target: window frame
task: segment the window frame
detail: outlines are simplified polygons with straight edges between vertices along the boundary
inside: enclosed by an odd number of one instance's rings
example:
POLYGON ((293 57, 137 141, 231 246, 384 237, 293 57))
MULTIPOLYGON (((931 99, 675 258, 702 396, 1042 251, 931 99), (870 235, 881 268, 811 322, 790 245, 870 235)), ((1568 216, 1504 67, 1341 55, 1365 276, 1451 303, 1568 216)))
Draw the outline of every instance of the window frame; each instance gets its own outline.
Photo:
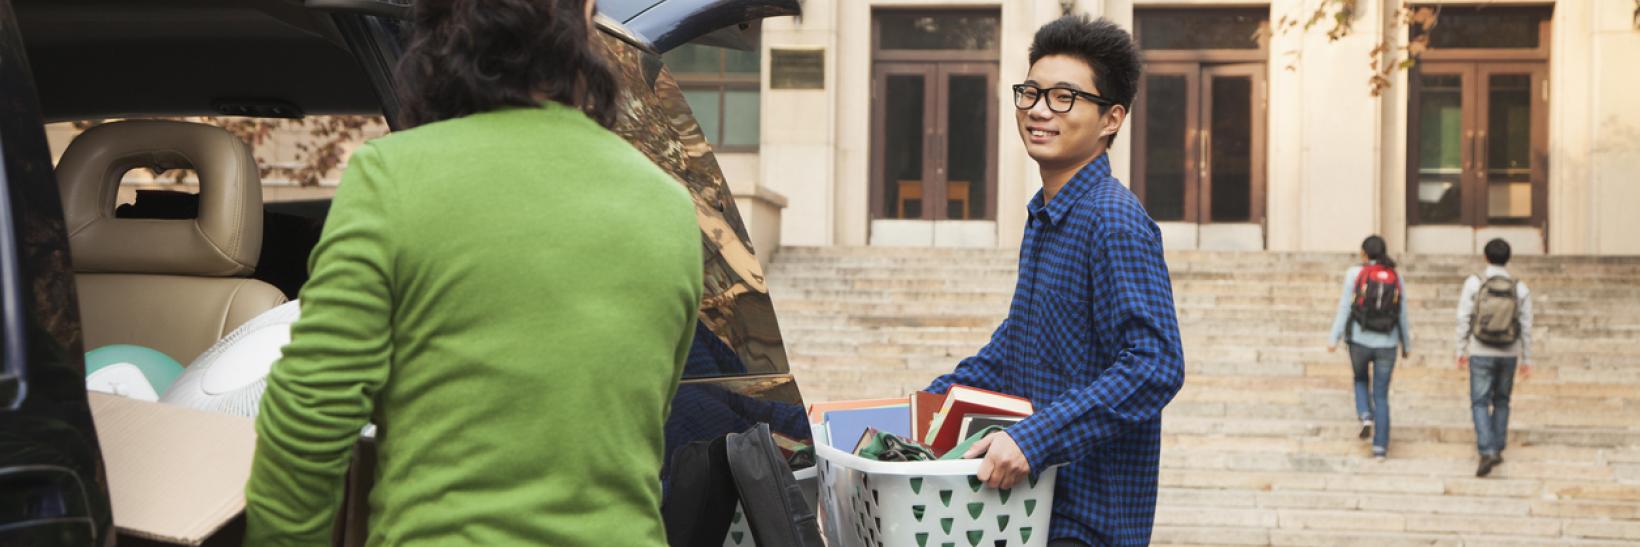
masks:
POLYGON ((963 219, 949 219, 949 184, 948 161, 949 145, 948 93, 952 76, 984 76, 989 89, 998 90, 1003 13, 996 7, 936 7, 924 8, 896 6, 872 10, 870 54, 872 69, 868 155, 870 168, 868 180, 868 217, 870 221, 889 220, 929 221, 997 221, 1000 191, 997 133, 998 125, 1013 108, 1010 90, 1006 108, 999 107, 1000 96, 990 96, 986 135, 986 180, 978 186, 986 200, 980 216, 963 219), (923 166, 922 214, 913 218, 900 218, 890 213, 886 192, 889 181, 885 179, 888 80, 890 76, 916 76, 924 79, 924 124, 927 129, 922 140, 923 166), (894 49, 884 47, 882 37, 882 20, 884 15, 939 16, 992 16, 998 21, 999 43, 994 48, 979 50, 933 49, 894 49))
POLYGON ((1001 12, 995 7, 965 7, 924 9, 895 7, 872 10, 871 57, 874 62, 906 61, 911 62, 996 62, 1000 60, 1001 35, 1004 29, 1001 12), (884 46, 882 42, 882 17, 899 15, 942 16, 990 16, 996 18, 998 25, 998 46, 987 49, 897 49, 884 46))
POLYGON ((727 92, 753 90, 761 102, 762 82, 766 63, 760 44, 755 46, 759 65, 757 73, 727 73, 727 62, 728 48, 706 45, 690 44, 711 49, 717 55, 717 73, 691 72, 670 72, 682 91, 713 91, 717 99, 717 123, 718 135, 705 135, 707 141, 717 153, 758 153, 762 136, 761 125, 761 106, 759 112, 757 139, 758 143, 749 145, 729 145, 723 142, 727 127, 727 92))

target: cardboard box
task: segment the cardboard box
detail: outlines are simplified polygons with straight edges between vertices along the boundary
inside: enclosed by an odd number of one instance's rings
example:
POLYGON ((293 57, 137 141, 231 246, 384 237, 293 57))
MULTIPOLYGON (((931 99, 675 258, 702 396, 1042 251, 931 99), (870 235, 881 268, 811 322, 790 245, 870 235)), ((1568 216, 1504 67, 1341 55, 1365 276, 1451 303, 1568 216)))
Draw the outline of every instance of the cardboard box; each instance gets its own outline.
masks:
POLYGON ((249 418, 199 411, 178 406, 140 401, 91 391, 88 395, 105 465, 115 526, 121 534, 185 545, 200 545, 245 509, 244 488, 249 477, 255 446, 254 421, 249 418))

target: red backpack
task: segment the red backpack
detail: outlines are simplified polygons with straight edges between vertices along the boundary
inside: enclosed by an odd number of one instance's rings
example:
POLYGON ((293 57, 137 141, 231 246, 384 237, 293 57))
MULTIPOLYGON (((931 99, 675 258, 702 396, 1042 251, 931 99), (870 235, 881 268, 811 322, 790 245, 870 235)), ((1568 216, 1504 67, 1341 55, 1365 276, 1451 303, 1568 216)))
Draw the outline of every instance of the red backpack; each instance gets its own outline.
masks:
POLYGON ((1350 313, 1351 321, 1367 330, 1384 333, 1392 331, 1399 323, 1401 304, 1401 287, 1397 272, 1392 267, 1372 262, 1361 269, 1355 281, 1355 290, 1350 313))

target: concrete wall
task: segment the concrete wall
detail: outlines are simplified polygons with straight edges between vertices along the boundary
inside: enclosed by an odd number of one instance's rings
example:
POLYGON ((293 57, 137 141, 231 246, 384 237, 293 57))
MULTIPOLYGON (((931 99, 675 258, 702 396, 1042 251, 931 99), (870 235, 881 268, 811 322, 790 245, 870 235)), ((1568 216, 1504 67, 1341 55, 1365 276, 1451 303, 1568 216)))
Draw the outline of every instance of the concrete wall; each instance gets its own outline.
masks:
MULTIPOLYGON (((1351 33, 1342 39, 1330 42, 1321 25, 1309 32, 1276 32, 1271 41, 1268 142, 1268 249, 1288 251, 1349 251, 1359 248, 1361 238, 1381 230, 1381 165, 1378 159, 1383 143, 1379 140, 1382 100, 1369 94, 1369 55, 1383 33, 1383 13, 1370 7, 1378 2, 1363 0, 1351 33)), ((1272 3, 1271 22, 1286 16, 1303 20, 1314 6, 1306 1, 1282 0, 1272 3)))
POLYGON ((1590 2, 1563 0, 1556 5, 1551 63, 1550 160, 1550 252, 1557 254, 1640 254, 1640 217, 1635 211, 1640 205, 1640 102, 1635 99, 1635 89, 1640 88, 1640 71, 1634 70, 1640 54, 1640 30, 1633 28, 1634 3, 1622 0, 1597 0, 1590 2))
MULTIPOLYGON (((764 81, 768 82, 768 50, 776 48, 823 49, 824 88, 817 90, 772 90, 765 84, 761 95, 760 180, 769 189, 786 197, 788 205, 781 215, 780 242, 784 245, 830 245, 834 243, 836 200, 835 154, 837 150, 835 110, 838 78, 836 10, 833 0, 807 0, 802 18, 783 17, 766 20, 763 25, 764 81)), ((759 248, 759 256, 772 256, 772 250, 759 248)))

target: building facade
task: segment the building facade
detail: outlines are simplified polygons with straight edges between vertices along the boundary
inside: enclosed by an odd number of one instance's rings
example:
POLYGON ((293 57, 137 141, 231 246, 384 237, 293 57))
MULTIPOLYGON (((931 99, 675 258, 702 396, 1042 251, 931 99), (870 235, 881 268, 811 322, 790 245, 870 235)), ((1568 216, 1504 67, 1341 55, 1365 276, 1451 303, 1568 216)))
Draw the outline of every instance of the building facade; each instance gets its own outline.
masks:
POLYGON ((1428 5, 1438 21, 1426 31, 1397 0, 1310 1, 990 0, 805 0, 803 17, 765 20, 754 54, 690 45, 667 56, 718 154, 760 251, 776 245, 1014 246, 1023 232, 1026 202, 1040 187, 1039 175, 1017 139, 1010 85, 1025 78, 1029 42, 1036 28, 1068 11, 1110 18, 1135 32, 1146 68, 1134 109, 1110 154, 1114 168, 1162 225, 1168 248, 1347 252, 1367 234, 1381 233, 1398 253, 1472 253, 1493 236, 1509 239, 1520 254, 1640 254, 1640 111, 1640 12, 1633 0, 1445 1, 1428 5), (1406 44, 1421 41, 1429 46, 1409 68, 1400 69, 1406 44), (1332 16, 1348 8, 1343 31, 1332 16), (1318 3, 1326 10, 1312 27, 1318 3))

